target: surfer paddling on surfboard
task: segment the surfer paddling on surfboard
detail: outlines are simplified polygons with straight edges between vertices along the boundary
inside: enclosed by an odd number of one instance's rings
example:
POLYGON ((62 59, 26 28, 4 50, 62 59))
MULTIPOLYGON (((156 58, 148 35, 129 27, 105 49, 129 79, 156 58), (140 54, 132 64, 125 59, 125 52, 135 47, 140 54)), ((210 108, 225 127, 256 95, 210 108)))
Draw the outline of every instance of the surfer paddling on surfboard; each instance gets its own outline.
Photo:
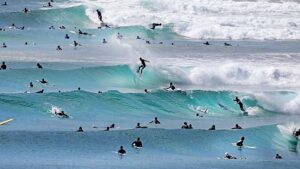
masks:
POLYGON ((164 89, 167 90, 172 89, 170 90, 175 90, 177 88, 172 84, 174 83, 170 83, 170 86, 164 89))

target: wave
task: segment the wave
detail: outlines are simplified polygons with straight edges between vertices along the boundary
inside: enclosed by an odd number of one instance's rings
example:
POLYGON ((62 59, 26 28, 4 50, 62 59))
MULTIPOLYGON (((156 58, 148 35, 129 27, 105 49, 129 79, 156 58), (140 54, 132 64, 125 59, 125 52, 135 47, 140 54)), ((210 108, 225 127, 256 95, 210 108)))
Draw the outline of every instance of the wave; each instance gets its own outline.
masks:
POLYGON ((80 0, 72 2, 68 1, 57 2, 54 9, 35 9, 28 14, 20 12, 0 12, 1 26, 11 25, 13 21, 17 25, 23 25, 26 27, 48 27, 51 25, 59 26, 64 25, 68 27, 95 28, 100 24, 96 13, 96 9, 101 9, 104 21, 116 28, 123 27, 130 27, 135 30, 138 27, 143 27, 145 36, 149 32, 155 32, 162 31, 171 37, 174 35, 196 39, 226 39, 230 40, 251 39, 264 40, 268 39, 289 40, 300 39, 299 18, 300 13, 298 9, 300 8, 300 3, 293 1, 281 1, 281 3, 263 0, 261 1, 236 1, 232 0, 216 1, 205 0, 200 2, 197 0, 193 0, 188 3, 178 0, 173 1, 171 0, 163 1, 155 0, 150 2, 141 0, 132 0, 124 2, 98 0, 94 1, 86 0, 80 0), (149 24, 156 22, 163 23, 163 26, 154 31, 149 29, 149 24))
POLYGON ((227 91, 203 91, 199 90, 193 91, 172 91, 174 92, 158 90, 150 93, 121 93, 117 91, 108 91, 100 94, 83 91, 74 91, 70 92, 38 94, 0 94, 0 103, 2 111, 14 113, 18 111, 17 116, 28 116, 29 114, 36 115, 43 117, 49 117, 53 108, 63 110, 76 119, 87 119, 91 117, 108 117, 120 118, 127 117, 134 117, 138 116, 144 119, 150 118, 154 116, 165 117, 171 117, 188 118, 192 119, 196 118, 196 114, 209 117, 212 116, 242 116, 242 112, 240 111, 238 105, 232 100, 238 95, 242 100, 246 109, 250 116, 271 116, 275 113, 276 114, 287 113, 280 110, 269 110, 267 106, 263 107, 264 103, 255 98, 253 94, 240 93, 227 91))
MULTIPOLYGON (((91 148, 92 153, 103 153, 109 156, 114 154, 108 153, 117 149, 119 145, 123 145, 128 152, 129 155, 134 155, 134 150, 129 148, 130 144, 130 140, 134 140, 138 135, 144 142, 144 152, 140 154, 149 153, 150 150, 164 154, 191 155, 197 155, 197 156, 216 159, 218 157, 223 157, 225 152, 231 152, 232 154, 241 155, 239 148, 231 144, 239 140, 241 136, 245 137, 244 155, 248 158, 256 158, 257 152, 261 152, 261 151, 270 153, 278 150, 278 144, 282 145, 283 150, 287 150, 287 145, 285 142, 281 142, 276 136, 279 132, 275 125, 270 126, 262 126, 238 131, 228 130, 209 131, 205 130, 182 130, 178 129, 174 130, 157 129, 135 130, 131 130, 107 132, 89 132, 88 128, 85 133, 80 134, 80 138, 76 132, 64 131, 45 131, 33 132, 27 131, 23 132, 17 131, 12 132, 6 131, 1 132, 7 139, 3 140, 3 143, 18 146, 20 137, 24 139, 22 149, 24 152, 29 147, 37 147, 42 146, 46 149, 51 148, 52 152, 62 147, 78 146, 73 148, 71 153, 79 153, 82 145, 82 139, 84 139, 86 144, 85 149, 98 145, 97 151, 91 148), (10 143, 6 141, 10 139, 10 143), (68 145, 71 141, 72 145, 68 145), (102 146, 98 146, 100 142, 102 146)), ((268 159, 271 157, 262 156, 258 158, 268 159)), ((6 150, 10 149, 13 153, 12 146, 9 146, 6 150)), ((66 149, 65 151, 71 151, 66 149)))
POLYGON ((85 7, 83 6, 74 6, 76 7, 61 8, 47 9, 49 10, 39 9, 33 10, 26 14, 22 12, 8 12, 0 13, 1 23, 0 23, 2 27, 11 25, 13 23, 17 26, 25 26, 26 30, 29 26, 29 29, 43 28, 48 29, 48 27, 52 25, 57 26, 61 26, 63 25, 70 28, 77 27, 87 27, 93 24, 85 14, 85 7))
POLYGON ((203 1, 193 0, 188 2, 177 0, 168 0, 164 1, 156 0, 151 1, 133 0, 122 3, 116 1, 108 2, 101 0, 96 1, 84 0, 80 1, 88 7, 86 13, 93 22, 99 23, 95 10, 97 8, 102 8, 104 20, 105 21, 114 25, 123 26, 142 25, 146 27, 151 23, 156 22, 172 26, 173 31, 180 35, 192 38, 201 39, 257 39, 261 40, 266 39, 300 39, 300 32, 298 27, 300 22, 299 18, 295 17, 300 15, 299 11, 300 3, 293 1, 280 1, 281 3, 266 0, 258 1, 237 1, 229 0, 219 1, 201 0, 203 1), (121 12, 118 8, 122 8, 121 12))
POLYGON ((45 69, 41 70, 35 69, 12 69, 0 72, 0 76, 2 80, 0 84, 1 87, 0 92, 20 92, 28 90, 26 84, 33 82, 36 87, 40 89, 44 88, 49 91, 68 90, 73 90, 79 87, 85 90, 91 91, 106 90, 124 90, 124 89, 140 91, 146 89, 160 89, 167 86, 171 82, 175 83, 177 87, 184 89, 204 89, 217 90, 228 89, 241 90, 244 88, 256 88, 269 90, 276 89, 293 89, 300 86, 300 75, 289 67, 280 67, 274 68, 255 65, 248 65, 248 66, 230 63, 223 63, 220 65, 207 65, 191 67, 185 67, 161 65, 154 60, 152 64, 146 68, 141 78, 139 78, 136 72, 137 65, 125 65, 107 66, 91 67, 68 70, 57 70, 45 69), (44 78, 48 80, 50 85, 41 85, 35 81, 44 78))

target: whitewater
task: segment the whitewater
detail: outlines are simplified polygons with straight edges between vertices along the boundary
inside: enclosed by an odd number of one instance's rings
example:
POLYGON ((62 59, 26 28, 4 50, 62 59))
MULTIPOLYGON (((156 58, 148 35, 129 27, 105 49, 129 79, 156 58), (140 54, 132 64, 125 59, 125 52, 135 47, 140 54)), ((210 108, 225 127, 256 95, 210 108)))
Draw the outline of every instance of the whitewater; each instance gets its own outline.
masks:
POLYGON ((300 40, 300 1, 296 0, 163 0, 130 0, 126 1, 106 0, 54 0, 51 7, 46 7, 48 0, 8 0, 6 6, 0 6, 0 46, 8 45, 0 48, 0 63, 5 62, 7 70, 0 69, 0 122, 11 119, 6 125, 0 125, 0 147, 1 169, 32 168, 92 169, 123 168, 165 169, 170 168, 223 168, 227 169, 238 168, 295 169, 300 167, 298 138, 293 136, 293 132, 300 128, 300 40), (141 57, 149 61, 141 76, 137 72, 141 57), (140 149, 131 148, 131 144, 137 137, 141 138, 144 147, 140 149), (110 28, 98 28, 100 23, 96 10, 102 11, 103 20, 110 28), (234 100, 237 96, 243 104, 247 115, 242 112, 234 100), (243 135, 246 139, 242 148, 234 145, 243 135), (123 145, 128 154, 120 156, 115 152, 123 145), (239 158, 235 160, 227 160, 223 158, 226 152, 239 158), (180 128, 185 121, 194 128, 189 130, 180 128), (69 118, 63 118, 55 113, 65 111, 69 118), (173 82, 177 90, 164 90, 173 82), (150 29, 152 23, 162 23, 155 29, 150 29), (161 124, 148 123, 158 117, 161 124), (79 28, 90 35, 84 35, 77 33, 79 28), (280 154, 284 159, 278 160, 274 159, 276 154, 280 154), (110 124, 115 124, 115 128, 105 131, 110 124), (244 128, 240 130, 232 129, 237 124, 244 128), (148 128, 136 128, 137 123, 148 128), (214 124, 217 130, 207 130, 214 124), (85 132, 75 132, 81 126, 85 132), (37 68, 36 63, 42 64, 43 69, 37 68), (25 7, 29 9, 29 14, 22 11, 25 7), (79 42, 81 46, 74 46, 74 41, 79 42), (39 83, 44 78, 48 84, 39 83), (55 50, 59 44, 61 51, 55 50), (70 39, 64 39, 67 33, 70 39), (108 42, 102 44, 104 38, 108 42))

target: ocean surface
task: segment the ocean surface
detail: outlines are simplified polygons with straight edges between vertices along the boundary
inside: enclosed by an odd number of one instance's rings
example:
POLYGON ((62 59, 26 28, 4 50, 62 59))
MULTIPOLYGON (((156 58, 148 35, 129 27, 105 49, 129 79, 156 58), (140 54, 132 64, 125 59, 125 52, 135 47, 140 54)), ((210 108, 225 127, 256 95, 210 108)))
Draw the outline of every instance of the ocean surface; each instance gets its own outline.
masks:
POLYGON ((300 168, 300 160, 298 139, 293 136, 293 132, 300 127, 300 0, 127 0, 54 0, 51 7, 46 7, 48 0, 7 0, 7 6, 0 6, 0 46, 5 43, 7 48, 0 47, 0 65, 4 60, 8 68, 0 71, 0 121, 14 119, 5 125, 0 125, 0 169, 100 169, 120 168, 127 169, 177 169, 181 168, 198 169, 230 169, 234 168, 295 169, 300 168), (149 61, 141 76, 137 72, 141 57, 149 61), (96 12, 97 8, 102 12, 103 20, 110 28, 97 28, 101 25, 96 12), (139 136, 144 144, 142 149, 131 148, 131 144, 139 136), (248 114, 244 115, 234 100, 236 96, 240 98, 248 114), (53 112, 64 110, 70 118, 61 118, 53 112), (234 145, 243 135, 245 139, 244 146, 240 148, 234 145), (184 122, 194 125, 192 130, 180 129, 184 122), (223 158, 226 152, 239 158, 235 160, 227 160, 223 158), (127 155, 119 156, 116 152, 123 145, 127 155), (164 90, 171 82, 175 85, 176 91, 164 90), (158 116, 161 125, 148 123, 158 116), (137 123, 149 127, 146 129, 135 129, 137 123), (150 29, 152 23, 163 23, 155 29, 150 29), (111 123, 117 126, 109 131, 104 131, 111 123), (242 130, 232 130, 236 123, 242 126, 242 130), (274 159, 276 154, 280 154, 284 159, 278 160, 274 159), (38 81, 44 78, 49 84, 42 84, 38 81), (215 131, 207 130, 213 125, 217 126, 215 131), (78 34, 78 29, 89 34, 85 35, 78 34), (77 41, 81 46, 74 47, 73 41, 77 41), (85 132, 76 132, 80 125, 85 132), (22 12, 23 8, 29 8, 29 13, 22 12), (42 64, 43 69, 38 69, 36 63, 42 64), (62 51, 55 50, 60 44, 62 51), (70 39, 65 39, 65 34, 69 35, 70 39), (232 46, 224 46, 225 41, 232 46), (45 93, 35 93, 43 89, 45 93), (31 81, 34 87, 28 87, 31 81), (108 43, 101 43, 105 38, 108 43), (204 45, 207 40, 211 45, 204 45), (48 29, 51 25, 56 29, 48 29))

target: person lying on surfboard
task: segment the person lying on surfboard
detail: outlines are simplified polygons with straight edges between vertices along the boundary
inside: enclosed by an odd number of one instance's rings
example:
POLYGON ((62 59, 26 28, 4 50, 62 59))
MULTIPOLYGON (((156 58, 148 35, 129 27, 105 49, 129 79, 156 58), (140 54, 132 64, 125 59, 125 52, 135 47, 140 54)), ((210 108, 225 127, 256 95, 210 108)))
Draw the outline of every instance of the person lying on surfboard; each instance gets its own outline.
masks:
POLYGON ((79 28, 78 30, 78 34, 81 35, 93 35, 91 34, 86 32, 82 32, 79 28))
POLYGON ((235 127, 231 128, 234 129, 242 129, 242 127, 237 124, 236 123, 235 127))
POLYGON ((160 124, 160 122, 156 116, 154 120, 149 122, 149 123, 160 124))
POLYGON ((137 123, 136 128, 147 128, 147 126, 141 126, 140 123, 137 123))
POLYGON ((174 83, 170 83, 170 85, 167 89, 166 87, 165 90, 172 89, 170 90, 175 90, 176 89, 174 85, 172 84, 174 83))
POLYGON ((69 116, 68 115, 64 113, 64 111, 57 112, 56 109, 54 113, 56 113, 54 114, 61 117, 68 118, 69 116))
POLYGON ((237 158, 231 155, 227 152, 226 151, 224 158, 225 159, 237 159, 237 158))
POLYGON ((43 84, 48 84, 48 83, 43 77, 42 80, 38 81, 43 84))

